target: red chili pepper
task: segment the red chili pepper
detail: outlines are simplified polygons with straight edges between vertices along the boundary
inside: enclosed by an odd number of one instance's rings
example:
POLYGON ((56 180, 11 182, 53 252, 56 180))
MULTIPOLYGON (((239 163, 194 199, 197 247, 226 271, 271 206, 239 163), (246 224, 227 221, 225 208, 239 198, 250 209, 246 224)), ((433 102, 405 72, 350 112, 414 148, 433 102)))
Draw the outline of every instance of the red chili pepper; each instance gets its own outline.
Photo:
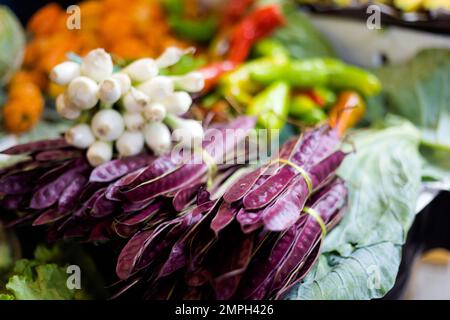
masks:
POLYGON ((233 32, 230 42, 230 46, 228 56, 228 60, 238 63, 243 62, 247 57, 253 44, 260 39, 268 35, 277 27, 284 23, 284 19, 280 7, 277 5, 273 4, 259 8, 254 11, 240 22, 233 32))
POLYGON ((318 105, 321 107, 324 107, 326 104, 326 102, 323 97, 322 97, 318 94, 316 90, 312 89, 305 91, 304 93, 312 100, 318 105))
POLYGON ((206 92, 219 81, 220 77, 225 73, 231 71, 237 67, 237 63, 230 61, 226 60, 224 61, 214 62, 203 67, 198 70, 203 76, 205 80, 205 84, 203 92, 206 92))
POLYGON ((226 6, 223 19, 223 24, 228 24, 232 22, 236 21, 242 17, 245 13, 248 8, 253 4, 254 0, 229 0, 229 1, 226 6))

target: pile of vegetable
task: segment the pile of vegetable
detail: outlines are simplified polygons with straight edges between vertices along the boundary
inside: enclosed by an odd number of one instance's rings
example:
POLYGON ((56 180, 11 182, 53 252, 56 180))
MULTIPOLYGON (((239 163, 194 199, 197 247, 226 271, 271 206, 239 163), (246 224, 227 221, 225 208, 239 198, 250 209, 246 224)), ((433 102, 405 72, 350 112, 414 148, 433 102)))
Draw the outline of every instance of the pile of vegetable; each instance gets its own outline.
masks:
MULTIPOLYGON (((219 19, 218 7, 196 6, 196 1, 167 0, 162 3, 168 18, 163 24, 196 48, 196 55, 187 43, 175 47, 158 40, 158 50, 132 59, 119 59, 112 48, 94 49, 108 37, 83 51, 68 49, 46 71, 58 88, 54 108, 61 119, 56 124, 66 126, 63 137, 20 144, 3 151, 0 169, 0 196, 1 218, 10 230, 37 233, 42 240, 59 243, 97 243, 103 252, 115 248, 104 264, 116 265, 116 277, 107 279, 108 284, 121 280, 108 295, 154 299, 367 299, 383 297, 394 284, 406 236, 416 213, 415 205, 422 185, 431 181, 444 182, 448 174, 449 145, 445 130, 449 112, 448 95, 450 56, 448 50, 427 50, 408 63, 367 71, 339 60, 328 43, 303 15, 288 6, 261 5, 256 1, 232 1, 219 19), (245 162, 237 162, 235 150, 263 133, 253 128, 280 129, 281 148, 265 160, 243 148, 245 162), (372 271, 378 274, 378 286, 367 286, 372 271)), ((0 299, 82 298, 97 297, 89 292, 75 292, 62 288, 64 265, 78 262, 39 249, 24 262, 9 254, 10 248, 0 246, 0 299), (1 252, 9 256, 3 268, 1 252)), ((31 90, 29 73, 18 72, 11 80, 8 90, 31 90)), ((115 1, 83 2, 87 9, 105 5, 123 10, 115 1)), ((42 32, 42 38, 56 38, 57 31, 42 32)), ((92 18, 92 32, 99 34, 97 19, 92 18)), ((147 20, 138 37, 151 31, 147 20)), ((162 6, 151 1, 135 1, 143 5, 162 6)), ((51 5, 41 12, 58 12, 51 5)), ((272 130, 268 138, 279 138, 272 130)), ((81 30, 70 36, 84 36, 81 30)))
MULTIPOLYGON (((24 133, 36 126, 43 114, 44 95, 55 97, 64 89, 55 83, 48 82, 48 75, 56 65, 66 60, 69 51, 83 56, 95 48, 102 47, 122 61, 146 57, 158 57, 168 46, 189 47, 188 42, 175 37, 172 33, 165 16, 164 8, 159 1, 136 0, 127 1, 101 0, 99 1, 82 1, 77 4, 81 12, 79 28, 67 28, 69 15, 59 4, 51 3, 43 7, 34 14, 29 21, 26 30, 30 38, 25 47, 24 35, 19 23, 10 11, 2 7, 0 13, 3 28, 1 28, 0 41, 6 42, 0 58, 0 84, 4 84, 4 75, 8 69, 9 76, 22 64, 21 69, 8 86, 6 103, 3 110, 6 131, 13 133, 24 133), (19 84, 30 89, 21 90, 20 99, 16 93, 19 84)), ((72 22, 79 21, 73 17, 72 22)))
POLYGON ((319 254, 321 241, 327 232, 339 221, 346 198, 346 189, 342 180, 336 179, 335 171, 345 157, 345 153, 337 149, 339 142, 336 132, 327 126, 306 133, 298 139, 292 138, 282 146, 279 157, 274 158, 269 163, 233 177, 236 181, 229 186, 221 197, 199 203, 176 218, 156 225, 148 225, 130 239, 119 256, 116 272, 121 279, 131 278, 133 286, 140 280, 145 281, 146 292, 145 297, 151 299, 223 299, 238 298, 255 299, 280 298, 295 284, 300 281, 314 264, 319 254))
POLYGON ((236 70, 228 73, 221 80, 219 91, 225 100, 232 101, 243 108, 248 115, 258 115, 258 123, 262 128, 281 129, 289 117, 304 126, 313 126, 323 122, 330 118, 333 125, 337 125, 338 115, 341 119, 340 130, 341 135, 348 128, 356 124, 363 116, 365 109, 365 97, 373 96, 379 92, 381 87, 379 80, 372 74, 354 66, 347 65, 340 61, 330 58, 291 59, 285 47, 275 40, 265 40, 258 43, 255 49, 262 56, 244 64, 236 70))
MULTIPOLYGON (((254 125, 254 120, 250 118, 238 118, 230 123, 211 127, 201 145, 202 150, 187 157, 182 153, 167 152, 159 157, 149 153, 112 160, 94 168, 88 164, 89 153, 72 147, 63 139, 55 140, 45 140, 16 146, 4 151, 5 154, 22 155, 18 163, 9 168, 2 170, 0 179, 1 205, 5 209, 21 211, 21 217, 12 221, 9 226, 32 220, 34 225, 48 225, 50 238, 57 239, 63 237, 82 237, 92 240, 102 240, 109 235, 116 233, 124 237, 130 236, 141 225, 156 223, 165 217, 172 218, 196 200, 197 193, 209 184, 210 190, 215 190, 221 182, 237 169, 239 165, 217 165, 224 156, 235 148, 250 132, 254 125), (218 134, 227 139, 213 139, 218 134), (33 185, 29 184, 30 179, 37 182, 33 185)), ((158 142, 158 135, 153 137, 158 142)))
POLYGON ((55 66, 50 74, 51 80, 67 89, 56 98, 56 110, 63 117, 70 120, 78 120, 76 125, 66 132, 65 139, 72 146, 83 149, 87 148, 87 159, 92 166, 97 166, 113 159, 113 142, 119 156, 133 156, 143 152, 144 142, 157 155, 170 151, 172 138, 184 146, 192 147, 203 139, 203 129, 200 123, 193 120, 178 117, 187 113, 192 103, 192 99, 188 92, 198 92, 204 87, 204 79, 200 73, 193 72, 179 76, 166 76, 158 75, 160 68, 166 68, 178 62, 187 51, 170 46, 155 60, 148 58, 138 59, 116 72, 110 55, 102 49, 96 49, 89 52, 80 63, 67 61, 55 66), (172 135, 168 126, 173 130, 172 135))

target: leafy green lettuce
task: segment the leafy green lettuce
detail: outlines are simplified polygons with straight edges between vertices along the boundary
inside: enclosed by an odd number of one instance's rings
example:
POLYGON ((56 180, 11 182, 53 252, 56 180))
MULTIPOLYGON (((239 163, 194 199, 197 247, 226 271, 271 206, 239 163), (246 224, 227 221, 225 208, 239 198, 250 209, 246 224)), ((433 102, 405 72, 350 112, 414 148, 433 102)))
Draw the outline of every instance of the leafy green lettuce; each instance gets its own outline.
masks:
POLYGON ((88 299, 93 297, 104 298, 106 295, 101 277, 97 274, 94 262, 85 254, 79 246, 68 244, 61 244, 49 248, 42 245, 37 246, 34 253, 34 259, 21 259, 16 262, 13 269, 9 273, 7 282, 3 289, 0 285, 0 300, 71 300, 88 299), (67 266, 72 264, 79 266, 81 271, 81 289, 72 289, 67 284, 69 277, 72 273, 67 273, 67 266))
POLYGON ((305 279, 303 283, 294 288, 288 295, 287 299, 370 299, 383 297, 394 284, 401 258, 401 246, 405 241, 407 233, 415 217, 415 207, 421 184, 421 171, 422 163, 418 150, 420 134, 412 124, 406 122, 380 130, 368 130, 357 132, 352 138, 357 152, 349 155, 339 170, 339 175, 344 178, 349 189, 348 209, 342 221, 325 239, 322 250, 322 254, 316 267, 305 279))
POLYGON ((16 274, 11 277, 5 287, 12 293, 11 296, 18 300, 70 300, 75 299, 77 292, 76 290, 69 289, 66 284, 68 275, 66 272, 66 268, 53 264, 46 264, 40 265, 37 261, 33 261, 22 259, 17 262, 13 272, 16 274))

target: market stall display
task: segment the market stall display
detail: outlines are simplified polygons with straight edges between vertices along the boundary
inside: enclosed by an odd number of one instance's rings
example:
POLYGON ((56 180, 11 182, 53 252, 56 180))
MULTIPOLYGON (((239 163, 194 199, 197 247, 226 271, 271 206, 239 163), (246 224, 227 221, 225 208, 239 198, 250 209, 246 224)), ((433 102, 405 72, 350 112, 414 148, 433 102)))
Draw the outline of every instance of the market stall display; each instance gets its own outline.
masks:
MULTIPOLYGON (((134 0, 124 7, 113 1, 81 1, 80 7, 88 13, 81 22, 90 27, 73 32, 45 22, 49 16, 62 18, 61 8, 54 4, 46 6, 32 18, 27 28, 34 34, 27 46, 23 67, 9 79, 3 112, 5 130, 10 126, 22 132, 34 125, 33 133, 20 136, 21 143, 5 147, 0 158, 0 220, 11 232, 27 228, 49 247, 40 246, 24 260, 9 254, 4 265, 0 262, 0 299, 80 299, 109 297, 143 299, 367 299, 384 297, 394 285, 406 237, 415 217, 417 200, 424 185, 443 185, 450 179, 448 127, 450 84, 450 52, 445 49, 426 49, 407 62, 367 69, 347 63, 338 57, 328 41, 292 3, 260 3, 256 1, 231 1, 228 6, 185 0, 146 1, 134 0), (106 292, 90 287, 76 294, 60 286, 66 276, 61 271, 66 264, 87 259, 83 249, 91 242, 112 251, 106 263, 115 269, 115 275, 104 280, 115 285, 106 292), (121 10, 127 10, 127 34, 112 32, 103 25, 121 10), (276 140, 281 148, 265 156, 252 152, 248 142, 255 138, 268 146, 276 140), (24 87, 29 98, 27 124, 16 123, 25 121, 16 97, 24 87), (73 45, 89 39, 89 45, 74 47, 58 46, 54 52, 48 51, 52 39, 73 45), (376 286, 367 285, 368 276, 375 271, 379 278, 376 286), (42 42, 41 52, 32 59, 30 49, 42 42), (34 81, 36 72, 45 77, 45 86, 34 81), (59 251, 67 245, 76 253, 64 255, 59 251), (132 39, 143 50, 130 51, 132 39), (52 111, 51 120, 40 118, 41 113, 52 111), (51 283, 44 283, 47 272, 55 275, 51 283), (42 94, 49 96, 45 108, 42 94)), ((14 250, 7 244, 3 252, 14 250)))

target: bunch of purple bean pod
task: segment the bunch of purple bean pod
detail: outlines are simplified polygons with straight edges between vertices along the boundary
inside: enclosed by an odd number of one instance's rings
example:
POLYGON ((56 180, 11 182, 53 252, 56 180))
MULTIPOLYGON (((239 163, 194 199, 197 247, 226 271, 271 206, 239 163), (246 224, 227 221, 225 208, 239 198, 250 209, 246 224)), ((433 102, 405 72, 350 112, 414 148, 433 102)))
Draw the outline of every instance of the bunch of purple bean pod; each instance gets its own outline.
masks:
MULTIPOLYGON (((158 157, 147 153, 113 160, 94 168, 90 166, 83 151, 68 145, 64 139, 56 139, 33 142, 16 146, 2 152, 11 155, 26 154, 29 158, 14 165, 0 169, 0 207, 10 212, 19 211, 21 216, 10 220, 9 226, 30 222, 36 226, 46 226, 51 239, 74 237, 95 241, 109 239, 114 236, 129 237, 144 226, 157 225, 167 220, 175 219, 178 213, 194 203, 203 189, 210 176, 209 165, 193 156, 189 158, 173 156, 172 152, 158 157)), ((205 139, 202 144, 203 150, 212 156, 213 160, 218 159, 234 148, 236 144, 243 140, 254 127, 255 119, 248 117, 240 117, 228 123, 211 126, 220 132, 234 133, 232 139, 221 140, 205 139)), ((218 185, 240 166, 219 165, 214 181, 218 185)), ((208 137, 208 129, 204 134, 208 137)), ((6 218, 3 214, 2 221, 6 218)))
POLYGON ((146 299, 262 299, 281 298, 294 285, 303 279, 318 258, 323 237, 341 218, 346 201, 347 191, 343 181, 334 174, 347 154, 339 150, 340 142, 335 131, 327 126, 323 126, 288 141, 282 146, 280 152, 269 162, 238 178, 220 198, 213 200, 205 194, 197 198, 197 204, 183 212, 174 219, 168 219, 156 224, 148 224, 131 238, 122 250, 118 259, 116 270, 118 277, 127 284, 117 293, 126 295, 129 290, 142 290, 146 299))

